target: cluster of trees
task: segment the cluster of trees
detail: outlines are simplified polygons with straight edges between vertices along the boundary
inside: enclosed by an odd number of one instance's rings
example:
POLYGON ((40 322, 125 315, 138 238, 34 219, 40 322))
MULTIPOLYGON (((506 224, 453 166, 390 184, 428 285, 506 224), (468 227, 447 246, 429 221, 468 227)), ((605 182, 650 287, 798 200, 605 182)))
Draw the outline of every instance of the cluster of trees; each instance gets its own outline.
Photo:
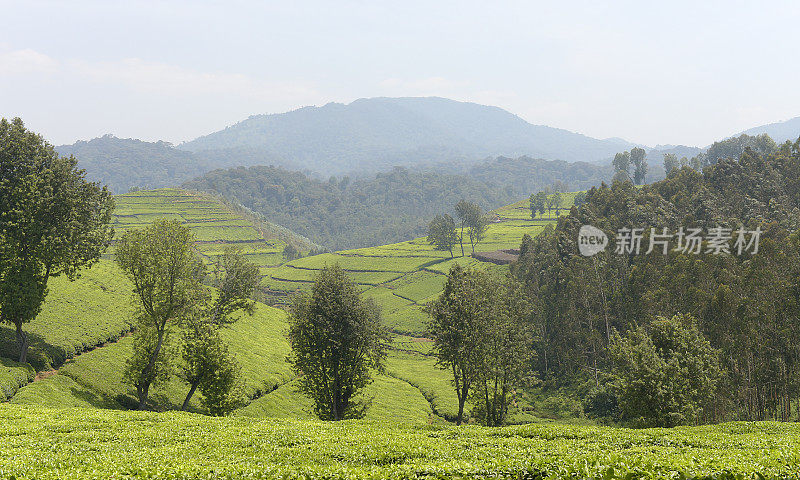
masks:
POLYGON ((664 180, 638 189, 626 180, 589 190, 585 203, 535 238, 526 237, 522 242, 520 259, 513 269, 533 301, 537 335, 535 371, 543 377, 565 382, 590 378, 595 390, 588 398, 594 401, 612 395, 623 419, 648 418, 616 386, 625 378, 643 383, 643 371, 627 375, 623 352, 638 351, 643 363, 646 353, 660 379, 650 389, 683 389, 669 396, 673 401, 644 400, 643 405, 657 404, 665 416, 647 419, 652 425, 732 419, 800 418, 790 410, 793 404, 800 410, 800 239, 796 231, 800 221, 800 143, 786 143, 766 155, 748 147, 737 158, 719 158, 700 172, 687 165, 674 171, 664 180), (677 232, 680 227, 708 229, 720 226, 731 229, 763 230, 757 254, 695 254, 670 247, 665 256, 659 248, 652 254, 616 254, 612 248, 591 257, 578 255, 577 233, 582 225, 594 225, 613 239, 619 228, 645 228, 642 246, 650 241, 649 227, 677 232), (665 353, 654 335, 658 335, 660 317, 673 318, 677 314, 690 333, 694 317, 699 338, 686 332, 684 353, 675 358, 665 353), (695 365, 704 365, 705 384, 675 387, 675 379, 698 376, 672 373, 680 364, 682 355, 695 365), (724 374, 717 380, 715 362, 699 357, 700 352, 714 352, 724 374), (684 394, 694 389, 703 392, 702 398, 684 394), (615 332, 628 340, 616 339, 615 332), (662 358, 656 362, 654 351, 662 358))
POLYGON ((612 162, 615 172, 612 181, 633 181, 635 184, 640 185, 645 183, 648 169, 646 150, 636 147, 629 151, 621 152, 616 154, 612 162))
POLYGON ((471 398, 475 406, 471 415, 488 426, 500 426, 505 422, 515 394, 531 371, 531 361, 533 357, 533 331, 530 327, 531 309, 521 284, 512 277, 497 278, 485 272, 454 265, 450 271, 442 294, 425 308, 430 317, 426 332, 434 341, 433 351, 439 365, 451 372, 458 402, 457 424, 462 424, 466 400, 471 398))
POLYGON ((473 254, 476 246, 484 237, 490 221, 478 204, 461 199, 454 207, 458 224, 449 214, 436 215, 428 226, 428 234, 427 239, 429 243, 439 250, 450 252, 452 258, 454 258, 454 249, 456 245, 460 245, 462 258, 464 254, 464 238, 465 228, 473 254))
POLYGON ((274 167, 252 167, 215 171, 185 185, 190 188, 217 192, 262 214, 271 221, 280 224, 332 250, 393 243, 424 234, 429 219, 465 197, 472 198, 482 206, 495 207, 510 203, 514 198, 513 193, 465 176, 432 172, 421 173, 399 168, 367 178, 353 179, 346 177, 321 181, 297 172, 293 172, 274 167))
POLYGON ((211 289, 203 286, 207 269, 195 248, 195 238, 189 228, 176 221, 160 220, 144 228, 127 231, 116 244, 116 260, 133 282, 139 310, 134 337, 133 354, 126 365, 125 377, 136 390, 139 409, 146 409, 151 387, 166 381, 175 373, 187 383, 189 390, 181 408, 186 409, 198 388, 203 395, 202 403, 211 414, 222 415, 233 409, 243 400, 237 388, 239 380, 239 368, 220 336, 220 329, 234 321, 234 313, 241 311, 253 314, 254 302, 250 299, 258 280, 257 267, 245 260, 243 256, 232 249, 226 250, 217 268, 211 289), (178 347, 174 338, 179 333, 182 341, 178 347), (179 353, 183 362, 176 362, 179 353))
MULTIPOLYGON (((552 187, 548 187, 543 190, 531 195, 529 199, 531 214, 531 218, 536 220, 537 216, 544 215, 545 211, 550 215, 551 210, 555 210, 556 217, 560 214, 560 210, 564 207, 565 200, 562 193, 566 191, 564 185, 556 183, 552 187)), ((573 205, 577 206, 581 205, 585 200, 586 192, 579 192, 575 194, 573 205)))

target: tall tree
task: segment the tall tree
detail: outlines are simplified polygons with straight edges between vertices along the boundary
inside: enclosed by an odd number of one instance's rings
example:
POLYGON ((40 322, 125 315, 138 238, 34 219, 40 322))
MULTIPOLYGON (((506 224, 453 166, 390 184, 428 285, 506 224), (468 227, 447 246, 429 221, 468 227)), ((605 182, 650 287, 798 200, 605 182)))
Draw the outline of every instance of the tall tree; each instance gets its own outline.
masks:
POLYGON ((634 167, 634 184, 644 184, 648 168, 646 157, 646 153, 644 149, 637 147, 630 150, 630 160, 634 167))
POLYGON ((309 294, 301 293, 294 298, 289 309, 290 317, 289 339, 292 349, 290 361, 299 376, 299 390, 313 400, 315 413, 321 420, 336 420, 362 417, 368 405, 357 399, 357 395, 371 380, 371 369, 382 369, 386 353, 388 333, 381 324, 379 308, 370 300, 362 300, 357 286, 338 265, 324 267, 319 273, 309 294))
POLYGON ((472 214, 474 204, 470 203, 462 198, 455 206, 455 211, 460 223, 459 241, 461 248, 461 256, 464 257, 464 228, 467 227, 469 219, 472 214))
POLYGON ((490 222, 488 217, 482 214, 480 207, 474 210, 468 221, 468 234, 470 241, 472 253, 475 253, 475 247, 480 241, 484 239, 486 231, 490 222))
POLYGON ((545 213, 547 200, 547 195, 544 191, 540 191, 535 194, 531 194, 530 199, 531 218, 534 219, 536 218, 537 214, 542 215, 545 213))
POLYGON ((454 219, 448 214, 438 215, 429 223, 427 240, 430 244, 434 245, 437 250, 449 251, 452 259, 454 257, 453 250, 455 245, 459 240, 459 236, 456 228, 454 219))
POLYGON ((664 170, 667 177, 671 172, 680 168, 681 164, 676 155, 671 153, 667 153, 663 155, 664 170))
POLYGON ((631 157, 630 152, 626 151, 617 153, 612 163, 616 172, 615 176, 618 174, 625 177, 630 178, 630 173, 631 157))
POLYGON ((187 408, 194 393, 199 387, 208 403, 212 391, 215 400, 210 402, 211 410, 218 412, 226 411, 225 405, 227 397, 236 380, 232 375, 236 372, 235 361, 228 352, 219 333, 219 327, 235 322, 236 318, 233 314, 240 311, 250 314, 254 311, 255 303, 251 298, 258 281, 258 269, 240 253, 228 247, 218 263, 213 284, 214 289, 206 291, 203 299, 196 307, 196 311, 186 319, 183 337, 183 355, 184 363, 181 370, 181 376, 189 385, 190 389, 182 405, 183 411, 187 408))
POLYGON ((456 264, 451 268, 443 291, 437 299, 426 307, 426 311, 430 316, 426 329, 430 336, 434 341, 433 351, 438 365, 451 371, 453 376, 452 382, 456 392, 459 406, 456 421, 458 425, 462 424, 465 403, 470 393, 472 385, 477 379, 480 373, 484 343, 484 325, 491 320, 491 298, 495 293, 488 275, 480 271, 466 270, 456 264))
POLYGON ((147 227, 126 232, 116 245, 116 258, 118 263, 131 279, 141 312, 135 340, 140 346, 128 364, 126 376, 136 388, 140 409, 146 408, 150 387, 159 376, 158 366, 168 364, 168 359, 162 353, 162 348, 169 339, 168 330, 187 318, 198 303, 205 269, 194 248, 194 236, 188 228, 176 221, 160 220, 147 227))
POLYGON ((503 279, 490 279, 494 286, 490 302, 492 312, 487 321, 481 324, 483 347, 480 349, 483 353, 472 396, 475 405, 473 416, 489 426, 500 426, 505 422, 516 391, 523 386, 524 379, 531 373, 533 353, 530 318, 531 306, 521 283, 511 277, 503 279))
POLYGON ((77 169, 74 157, 59 157, 51 145, 44 141, 42 137, 26 129, 19 117, 9 122, 4 117, 0 122, 0 321, 15 326, 20 362, 26 363, 29 339, 22 326, 37 316, 47 294, 48 278, 62 274, 74 281, 81 268, 90 266, 97 261, 112 239, 114 231, 109 225, 114 201, 105 187, 85 181, 85 171, 77 169))

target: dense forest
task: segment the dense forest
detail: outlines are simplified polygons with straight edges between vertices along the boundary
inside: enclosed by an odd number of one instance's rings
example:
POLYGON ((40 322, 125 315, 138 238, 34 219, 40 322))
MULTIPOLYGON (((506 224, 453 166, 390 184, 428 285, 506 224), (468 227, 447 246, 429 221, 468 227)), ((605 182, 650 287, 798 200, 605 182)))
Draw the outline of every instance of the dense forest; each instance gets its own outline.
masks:
POLYGON ((331 249, 352 248, 392 243, 423 235, 432 216, 449 210, 461 199, 475 200, 483 209, 492 209, 525 197, 530 193, 557 183, 564 189, 588 188, 610 178, 613 172, 610 167, 581 162, 575 163, 541 160, 524 157, 513 159, 503 157, 474 166, 465 174, 449 174, 438 171, 415 171, 396 166, 392 171, 365 178, 336 177, 323 181, 295 172, 276 167, 258 167, 217 170, 184 185, 189 188, 217 192, 262 214, 272 222, 282 225, 331 249))
POLYGON ((800 405, 800 238, 796 232, 800 222, 800 141, 779 146, 763 137, 757 143, 739 137, 716 147, 715 152, 749 143, 739 157, 719 156, 699 172, 689 166, 674 169, 666 179, 637 189, 629 180, 590 189, 584 203, 536 238, 524 238, 519 262, 512 268, 536 303, 531 320, 537 333, 535 371, 560 385, 581 379, 588 390, 586 409, 600 415, 620 414, 620 384, 625 378, 617 373, 623 364, 637 375, 628 387, 661 392, 662 398, 647 398, 627 413, 657 407, 686 421, 715 421, 729 419, 789 419, 792 405, 800 405), (590 257, 578 254, 578 231, 584 224, 600 228, 610 241, 625 242, 624 228, 642 228, 641 251, 608 249, 590 257), (680 388, 700 392, 696 411, 688 415, 689 401, 671 396, 674 379, 702 380, 696 366, 705 361, 706 372, 717 371, 717 360, 720 373, 702 386, 691 385, 680 388), (704 242, 688 250, 685 236, 677 235, 695 228, 707 234, 704 242), (749 236, 743 252, 739 231, 762 231, 756 252, 749 236), (729 241, 730 253, 715 254, 714 231, 729 241), (647 255, 649 241, 663 240, 664 227, 672 235, 666 255, 660 243, 647 255))

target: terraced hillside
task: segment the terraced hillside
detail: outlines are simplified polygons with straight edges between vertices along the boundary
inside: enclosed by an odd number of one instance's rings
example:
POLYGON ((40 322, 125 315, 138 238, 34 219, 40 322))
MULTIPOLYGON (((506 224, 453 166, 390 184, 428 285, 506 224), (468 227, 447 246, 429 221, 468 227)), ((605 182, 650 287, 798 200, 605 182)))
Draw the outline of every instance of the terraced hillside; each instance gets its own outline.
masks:
POLYGON ((320 247, 307 239, 284 228, 261 219, 245 209, 210 194, 177 189, 159 189, 147 191, 139 191, 115 196, 114 227, 118 236, 129 229, 144 226, 158 219, 164 218, 176 220, 191 228, 197 239, 198 251, 212 264, 225 248, 232 245, 240 248, 250 261, 263 269, 281 264, 287 261, 283 251, 287 244, 291 244, 301 251, 319 250, 320 247))
MULTIPOLYGON (((118 195, 115 225, 118 234, 162 218, 173 218, 190 227, 198 237, 198 248, 211 264, 227 245, 238 245, 265 275, 261 285, 284 294, 309 286, 318 269, 338 261, 363 288, 365 295, 375 299, 383 308, 386 323, 396 332, 385 373, 377 376, 364 395, 373 402, 366 420, 408 424, 438 422, 456 417, 457 401, 447 372, 438 368, 430 354, 430 341, 417 335, 424 329, 423 305, 437 296, 453 263, 503 271, 506 267, 483 262, 469 256, 470 247, 465 245, 465 257, 450 258, 449 252, 435 251, 423 238, 397 244, 310 256, 284 263, 283 247, 290 241, 304 241, 291 236, 279 238, 273 228, 209 195, 172 189, 118 195)), ((42 315, 26 327, 34 340, 30 357, 39 374, 37 381, 28 385, 35 374, 34 369, 5 359, 0 367, 0 383, 4 397, 16 404, 123 409, 134 405, 133 389, 124 382, 122 374, 133 344, 128 334, 134 313, 130 283, 111 259, 103 259, 75 282, 54 278, 42 315)), ((239 416, 309 418, 310 404, 295 388, 294 375, 285 359, 290 350, 285 335, 287 325, 285 312, 260 303, 254 316, 245 316, 223 333, 242 367, 246 394, 252 402, 234 414, 239 416)), ((490 225, 485 238, 475 251, 517 248, 523 234, 536 234, 555 218, 530 219, 527 200, 496 210, 496 222, 490 225)), ((188 388, 175 377, 155 391, 152 398, 159 409, 176 409, 188 388)), ((4 326, 0 330, 0 356, 12 358, 16 350, 12 331, 4 326)), ((518 408, 511 417, 517 423, 536 419, 518 408)), ((521 398, 520 407, 534 408, 534 403, 521 398)), ((199 409, 197 397, 190 408, 199 409)))
MULTIPOLYGON (((418 336, 424 329, 425 316, 421 308, 440 293, 449 270, 454 263, 471 267, 492 269, 501 271, 506 268, 471 258, 471 246, 466 242, 463 257, 460 246, 456 246, 456 258, 451 258, 449 252, 435 250, 424 237, 396 244, 342 251, 307 257, 291 261, 277 267, 266 269, 261 285, 272 292, 285 295, 309 287, 317 273, 324 265, 338 263, 363 289, 364 295, 375 300, 382 308, 386 324, 396 333, 418 336)), ((539 216, 532 220, 528 200, 524 200, 494 211, 494 222, 489 225, 485 237, 475 248, 476 252, 493 251, 518 248, 524 234, 537 235, 547 224, 556 221, 555 211, 551 216, 539 216)), ((574 194, 563 194, 565 207, 572 205, 574 194)))

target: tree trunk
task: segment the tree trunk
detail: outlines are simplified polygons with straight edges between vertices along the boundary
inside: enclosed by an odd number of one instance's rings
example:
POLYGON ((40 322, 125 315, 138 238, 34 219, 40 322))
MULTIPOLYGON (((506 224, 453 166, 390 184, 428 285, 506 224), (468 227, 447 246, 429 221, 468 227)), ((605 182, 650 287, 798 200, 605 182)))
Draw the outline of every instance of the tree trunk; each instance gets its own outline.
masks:
POLYGON ((461 252, 461 256, 464 257, 463 235, 463 224, 462 224, 460 232, 460 240, 461 252))
POLYGON ((149 389, 151 382, 150 378, 152 370, 154 369, 157 358, 163 343, 164 333, 164 327, 159 332, 156 346, 147 366, 142 372, 142 376, 141 380, 142 384, 142 388, 136 387, 139 394, 139 410, 145 410, 149 389))
POLYGON ((199 381, 191 384, 191 387, 182 405, 181 410, 185 412, 188 407, 190 400, 198 387, 199 381))
POLYGON ((16 336, 19 349, 19 363, 26 363, 28 347, 29 347, 29 338, 22 329, 22 322, 18 323, 15 323, 16 331, 16 336))

